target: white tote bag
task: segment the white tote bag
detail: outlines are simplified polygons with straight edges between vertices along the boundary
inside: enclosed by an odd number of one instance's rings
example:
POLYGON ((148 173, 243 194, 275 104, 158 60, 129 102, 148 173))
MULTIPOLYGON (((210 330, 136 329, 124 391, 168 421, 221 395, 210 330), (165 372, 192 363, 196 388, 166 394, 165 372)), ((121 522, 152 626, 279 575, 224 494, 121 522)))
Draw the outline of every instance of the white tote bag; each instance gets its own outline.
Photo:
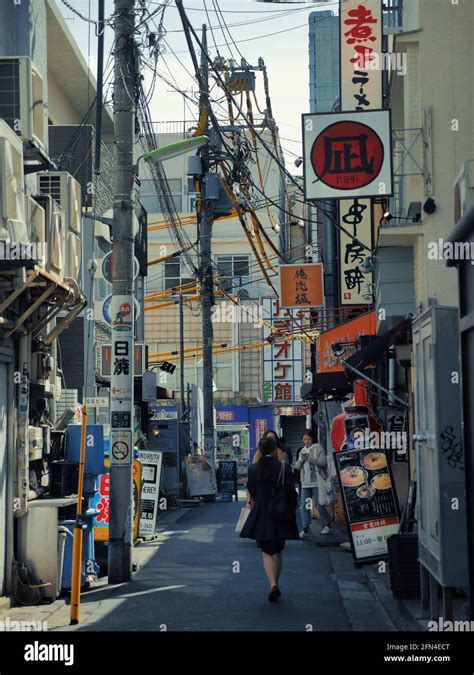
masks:
POLYGON ((318 499, 319 505, 324 506, 331 506, 337 502, 337 498, 336 493, 335 484, 331 476, 329 474, 325 479, 318 470, 317 474, 318 494, 319 492, 318 499))
POLYGON ((250 513, 251 509, 247 507, 243 507, 245 508, 242 508, 240 514, 237 524, 235 528, 235 532, 240 534, 248 517, 250 513))

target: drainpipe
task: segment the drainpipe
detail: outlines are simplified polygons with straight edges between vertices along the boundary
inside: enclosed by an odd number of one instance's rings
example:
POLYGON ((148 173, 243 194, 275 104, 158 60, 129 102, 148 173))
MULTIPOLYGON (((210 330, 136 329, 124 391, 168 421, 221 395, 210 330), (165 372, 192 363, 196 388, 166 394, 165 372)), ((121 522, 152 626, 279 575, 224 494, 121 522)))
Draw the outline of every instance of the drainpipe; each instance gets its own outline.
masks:
POLYGON ((15 364, 13 358, 8 364, 8 385, 7 393, 8 397, 7 420, 7 463, 6 508, 6 559, 5 582, 5 593, 8 597, 13 595, 13 572, 14 550, 14 511, 13 506, 15 494, 16 474, 13 468, 16 466, 15 457, 15 447, 16 439, 15 435, 16 423, 15 378, 15 364))
POLYGON ((19 338, 18 359, 18 369, 20 373, 20 379, 17 390, 17 409, 18 431, 17 460, 18 488, 18 507, 15 513, 16 517, 21 517, 27 514, 28 509, 29 471, 29 442, 28 435, 29 413, 29 372, 28 368, 29 356, 29 342, 28 335, 24 334, 19 338))

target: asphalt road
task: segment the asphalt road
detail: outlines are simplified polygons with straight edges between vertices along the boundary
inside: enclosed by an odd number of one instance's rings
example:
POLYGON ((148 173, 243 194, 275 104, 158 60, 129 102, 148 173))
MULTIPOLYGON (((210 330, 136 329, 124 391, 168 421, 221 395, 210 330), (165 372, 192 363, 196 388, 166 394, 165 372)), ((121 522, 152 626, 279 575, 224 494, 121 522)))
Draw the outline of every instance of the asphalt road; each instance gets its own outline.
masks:
POLYGON ((253 541, 240 539, 234 530, 243 502, 207 504, 188 511, 176 524, 160 532, 160 546, 135 575, 132 583, 119 586, 102 597, 100 592, 83 597, 83 608, 88 614, 88 620, 72 630, 183 631, 318 631, 395 630, 394 626, 367 586, 364 572, 353 568, 350 555, 337 547, 319 547, 311 540, 287 542, 280 586, 283 594, 278 603, 270 604, 267 599, 269 588, 261 565, 261 553, 253 541))

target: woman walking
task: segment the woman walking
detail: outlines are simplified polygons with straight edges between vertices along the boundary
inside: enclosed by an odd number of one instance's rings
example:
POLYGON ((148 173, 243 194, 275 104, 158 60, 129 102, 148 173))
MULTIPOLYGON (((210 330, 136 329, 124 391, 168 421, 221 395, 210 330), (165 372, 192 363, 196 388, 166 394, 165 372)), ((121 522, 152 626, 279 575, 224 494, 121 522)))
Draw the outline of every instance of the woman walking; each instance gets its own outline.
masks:
POLYGON ((312 429, 307 429, 303 436, 303 442, 304 446, 300 451, 296 465, 296 469, 300 471, 301 488, 300 495, 300 510, 302 525, 301 538, 307 538, 311 522, 311 507, 312 503, 317 506, 319 512, 324 525, 321 534, 331 534, 331 517, 326 507, 319 504, 318 472, 324 473, 327 472, 327 458, 324 449, 317 441, 317 432, 312 429))
MULTIPOLYGON (((269 437, 274 439, 276 443, 277 449, 277 459, 285 462, 291 464, 289 456, 285 449, 283 448, 279 438, 276 432, 272 430, 268 430, 263 434, 262 439, 269 437)), ((261 456, 260 450, 258 448, 253 459, 253 463, 257 463, 261 456)))
POLYGON ((259 445, 260 459, 249 468, 247 487, 250 498, 251 511, 239 537, 254 539, 262 551, 264 571, 270 586, 269 602, 276 602, 281 594, 279 587, 279 580, 282 568, 282 553, 287 539, 294 540, 299 538, 295 515, 297 499, 289 465, 277 459, 277 445, 274 439, 268 436, 261 439, 259 445), (282 483, 286 497, 285 501, 286 505, 285 512, 276 518, 273 511, 275 507, 275 488, 282 483))

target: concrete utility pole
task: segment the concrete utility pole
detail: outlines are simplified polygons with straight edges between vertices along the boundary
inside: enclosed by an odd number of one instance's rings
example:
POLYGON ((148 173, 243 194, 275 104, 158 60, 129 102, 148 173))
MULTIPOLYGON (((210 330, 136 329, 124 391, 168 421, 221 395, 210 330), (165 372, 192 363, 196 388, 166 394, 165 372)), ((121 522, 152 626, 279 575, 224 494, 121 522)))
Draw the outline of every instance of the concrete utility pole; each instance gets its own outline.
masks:
POLYGON ((110 450, 110 507, 108 569, 109 583, 121 583, 131 580, 133 535, 132 490, 134 378, 134 282, 133 278, 134 248, 133 221, 134 217, 133 198, 134 175, 133 168, 134 137, 136 109, 135 94, 137 62, 134 41, 135 16, 134 11, 134 0, 115 0, 114 131, 114 152, 113 260, 113 294, 110 311, 112 327, 112 348, 110 396, 111 427, 110 450))
MULTIPOLYGON (((200 243, 200 263, 202 290, 202 302, 201 306, 202 316, 203 366, 203 406, 204 428, 204 452, 206 458, 215 468, 213 382, 213 360, 212 356, 213 328, 211 317, 213 302, 213 273, 211 253, 211 232, 213 216, 213 200, 216 196, 211 194, 209 188, 209 181, 213 179, 214 175, 209 173, 209 147, 205 146, 201 152, 202 170, 203 178, 201 184, 201 213, 199 237, 200 243)), ((205 23, 202 27, 201 73, 201 92, 200 97, 201 111, 204 107, 207 111, 206 124, 203 132, 206 137, 209 133, 209 84, 207 50, 207 31, 205 23)))
POLYGON ((185 394, 185 385, 184 362, 184 317, 183 294, 179 294, 179 320, 180 350, 180 398, 181 404, 179 414, 179 418, 183 424, 187 419, 188 412, 187 410, 185 394))

